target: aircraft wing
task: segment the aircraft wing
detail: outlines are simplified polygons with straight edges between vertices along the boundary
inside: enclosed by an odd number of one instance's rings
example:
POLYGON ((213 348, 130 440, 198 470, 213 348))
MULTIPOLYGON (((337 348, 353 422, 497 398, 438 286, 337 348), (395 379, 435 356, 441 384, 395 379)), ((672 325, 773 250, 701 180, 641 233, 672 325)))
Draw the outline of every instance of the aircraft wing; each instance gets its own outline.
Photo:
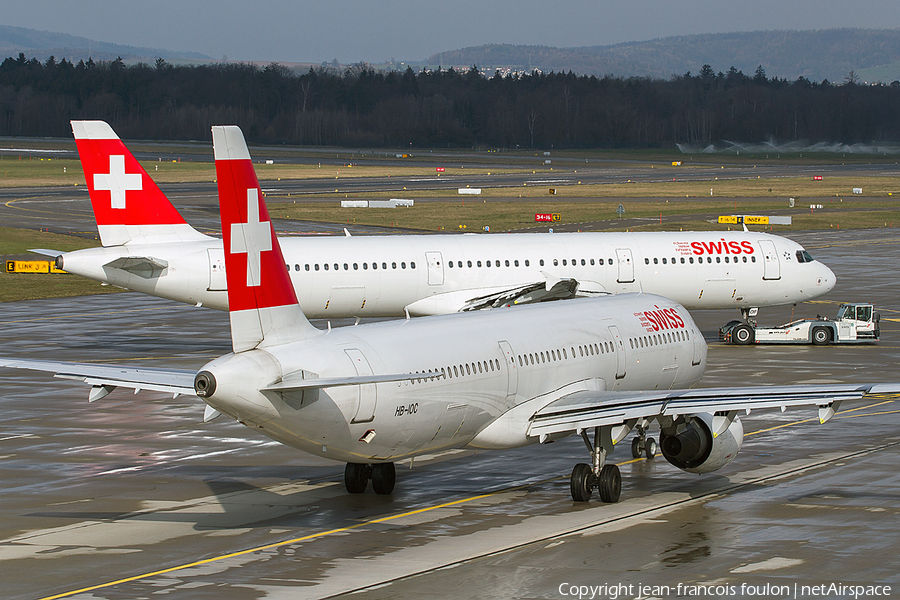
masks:
POLYGON ((762 386, 738 388, 707 388, 680 390, 619 392, 579 391, 566 395, 543 407, 532 416, 527 433, 529 437, 545 437, 551 434, 575 431, 596 427, 624 425, 643 419, 651 420, 666 417, 700 413, 716 413, 725 416, 720 431, 712 432, 717 435, 726 429, 739 411, 749 414, 750 410, 804 406, 817 406, 820 423, 824 423, 836 413, 843 401, 856 400, 879 395, 900 395, 900 383, 857 385, 850 384, 820 385, 762 386))
POLYGON ((137 392, 143 390, 157 391, 171 393, 175 396, 182 395, 194 395, 194 378, 197 371, 148 368, 134 368, 117 365, 82 363, 73 363, 39 360, 21 360, 0 357, 0 367, 35 370, 53 373, 55 377, 80 381, 92 386, 89 399, 92 402, 105 396, 118 387, 133 389, 137 392))

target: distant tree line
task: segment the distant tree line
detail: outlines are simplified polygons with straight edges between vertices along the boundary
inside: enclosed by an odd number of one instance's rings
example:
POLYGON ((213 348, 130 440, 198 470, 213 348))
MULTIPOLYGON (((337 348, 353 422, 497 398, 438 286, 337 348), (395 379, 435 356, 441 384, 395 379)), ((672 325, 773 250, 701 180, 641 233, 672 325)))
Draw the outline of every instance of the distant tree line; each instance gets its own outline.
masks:
POLYGON ((274 63, 264 68, 246 64, 217 64, 205 66, 173 66, 158 58, 155 65, 125 66, 121 59, 107 62, 26 59, 23 54, 0 63, 0 136, 69 136, 71 119, 106 119, 124 139, 209 140, 211 124, 239 124, 251 142, 358 147, 484 147, 518 148, 671 147, 676 143, 700 144, 721 141, 805 140, 850 143, 900 140, 900 84, 862 87, 851 76, 839 84, 768 78, 762 67, 749 76, 736 69, 717 73, 706 64, 697 73, 661 79, 578 76, 570 72, 485 78, 475 70, 380 72, 360 63, 341 72, 320 68, 301 74, 274 63))

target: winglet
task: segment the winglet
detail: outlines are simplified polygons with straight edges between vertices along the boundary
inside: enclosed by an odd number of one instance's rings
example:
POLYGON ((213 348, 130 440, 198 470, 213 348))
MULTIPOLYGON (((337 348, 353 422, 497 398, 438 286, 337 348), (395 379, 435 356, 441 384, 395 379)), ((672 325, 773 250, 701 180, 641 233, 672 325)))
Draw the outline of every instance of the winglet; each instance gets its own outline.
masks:
POLYGON ((103 121, 70 121, 103 247, 134 243, 155 243, 202 240, 209 238, 190 227, 108 124, 103 121))
POLYGON ((212 130, 226 266, 233 348, 235 352, 281 344, 308 338, 322 333, 308 322, 299 305, 280 249, 242 132, 237 126, 214 126, 212 130))

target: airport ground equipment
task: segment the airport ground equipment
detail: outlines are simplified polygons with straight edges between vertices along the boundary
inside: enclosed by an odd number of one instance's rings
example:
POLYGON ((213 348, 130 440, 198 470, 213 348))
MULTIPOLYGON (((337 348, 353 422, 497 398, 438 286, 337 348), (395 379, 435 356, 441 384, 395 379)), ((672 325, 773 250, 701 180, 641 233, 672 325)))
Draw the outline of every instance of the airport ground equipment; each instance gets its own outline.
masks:
POLYGON ((719 329, 719 341, 740 345, 789 343, 787 344, 808 344, 819 345, 851 343, 870 343, 880 340, 880 315, 874 311, 874 306, 869 303, 845 303, 840 305, 836 318, 832 319, 821 316, 811 319, 801 319, 776 327, 760 327, 749 321, 734 320, 719 329))

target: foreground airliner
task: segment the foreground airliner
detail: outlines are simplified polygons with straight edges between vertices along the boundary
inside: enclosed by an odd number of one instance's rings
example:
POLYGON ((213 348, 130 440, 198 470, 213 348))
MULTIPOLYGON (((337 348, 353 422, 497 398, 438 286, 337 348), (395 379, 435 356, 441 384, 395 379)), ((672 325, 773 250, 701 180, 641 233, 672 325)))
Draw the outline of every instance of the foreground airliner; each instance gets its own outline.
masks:
POLYGON ((209 362, 199 372, 0 358, 0 366, 43 370, 91 384, 91 400, 99 399, 118 387, 198 395, 207 403, 207 420, 222 413, 277 441, 317 455, 347 462, 344 480, 349 493, 363 493, 370 480, 376 493, 391 494, 395 484, 394 461, 444 449, 468 447, 501 449, 551 441, 575 433, 583 437, 592 459, 574 466, 570 481, 573 500, 587 502, 596 486, 602 501, 617 502, 621 489, 619 469, 606 458, 634 427, 643 435, 652 420, 661 426, 661 454, 677 467, 696 474, 714 471, 730 462, 741 447, 743 432, 738 411, 804 405, 817 407, 821 423, 831 419, 843 401, 863 398, 870 393, 900 393, 900 384, 838 385, 688 389, 702 377, 708 349, 696 324, 682 305, 657 295, 638 293, 530 305, 516 309, 399 320, 322 331, 312 326, 301 310, 242 134, 236 126, 212 128, 220 200, 233 352, 209 362))
MULTIPOLYGON (((795 303, 819 297, 835 287, 835 274, 796 243, 781 236, 747 232, 593 233, 544 234, 291 237, 280 240, 291 279, 305 314, 311 318, 433 315, 546 300, 644 291, 675 300, 688 308, 737 308, 746 313, 756 307, 795 303)), ((224 310, 228 308, 223 241, 197 232, 181 216, 109 126, 103 121, 72 121, 72 125, 103 247, 60 254, 57 266, 75 274, 144 293, 224 310)))

